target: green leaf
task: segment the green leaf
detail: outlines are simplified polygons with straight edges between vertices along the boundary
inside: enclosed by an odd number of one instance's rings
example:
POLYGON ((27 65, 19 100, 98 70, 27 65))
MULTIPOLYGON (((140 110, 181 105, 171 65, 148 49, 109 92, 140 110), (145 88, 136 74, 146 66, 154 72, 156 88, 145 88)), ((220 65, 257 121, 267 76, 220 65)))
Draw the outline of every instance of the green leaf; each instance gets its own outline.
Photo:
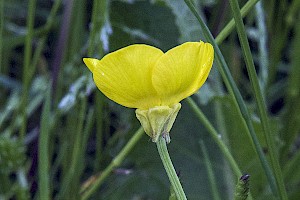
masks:
MULTIPOLYGON (((176 20, 176 24, 179 30, 180 34, 179 41, 177 42, 182 43, 188 41, 198 41, 203 38, 202 35, 202 31, 198 24, 198 22, 196 18, 192 15, 191 14, 189 9, 185 3, 181 0, 167 0, 166 3, 171 9, 174 15, 176 20)), ((201 8, 200 3, 197 3, 198 5, 199 10, 201 10, 201 8)))

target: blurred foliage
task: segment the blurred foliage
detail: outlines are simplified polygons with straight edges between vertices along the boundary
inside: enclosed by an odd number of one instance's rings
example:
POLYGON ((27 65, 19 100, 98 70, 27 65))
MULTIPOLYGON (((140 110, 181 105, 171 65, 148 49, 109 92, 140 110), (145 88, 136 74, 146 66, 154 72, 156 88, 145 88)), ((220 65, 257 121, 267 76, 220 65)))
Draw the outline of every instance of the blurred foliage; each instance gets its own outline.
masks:
MULTIPOLYGON (((82 58, 87 56, 101 58, 107 53, 134 43, 146 43, 166 51, 182 42, 204 40, 201 28, 185 3, 180 0, 153 0, 149 1, 127 0, 105 0, 85 1, 81 0, 51 1, 42 0, 36 1, 35 13, 28 13, 29 7, 34 0, 25 1, 19 0, 4 1, 0 2, 1 15, 0 36, 0 199, 44 199, 42 191, 48 190, 50 199, 80 199, 80 189, 97 179, 130 139, 139 126, 134 111, 115 104, 106 98, 97 90, 87 69, 83 64, 82 58), (34 21, 32 38, 29 42, 32 52, 29 56, 29 68, 24 67, 29 29, 27 19, 32 14, 34 21), (41 151, 46 155, 45 165, 40 164, 42 156, 41 151), (49 184, 48 188, 41 189, 46 180, 49 184), (22 130, 25 126, 26 134, 22 136, 22 130)), ((253 8, 244 20, 264 98, 266 102, 273 136, 277 146, 278 154, 288 194, 291 200, 300 199, 299 187, 300 181, 300 153, 299 149, 300 111, 300 45, 299 1, 264 0, 253 8)), ((189 106, 183 100, 183 107, 171 132, 171 141, 169 151, 186 193, 189 199, 214 199, 206 165, 199 141, 204 141, 215 179, 215 185, 222 199, 233 199, 236 184, 239 178, 233 174, 228 163, 210 135, 195 116, 189 106)), ((228 94, 215 65, 207 82, 193 97, 220 134, 220 138, 228 147, 243 173, 251 174, 250 191, 254 199, 274 199, 265 175, 251 141, 245 133, 245 128, 232 99, 228 94)), ((168 199, 170 194, 170 185, 155 146, 145 134, 138 142, 122 163, 113 171, 92 196, 92 199, 168 199)), ((220 47, 249 110, 257 136, 267 157, 268 151, 265 145, 260 121, 236 33, 234 30, 222 43, 220 47)), ((232 17, 228 2, 221 0, 194 0, 195 5, 215 37, 232 17)), ((247 1, 241 0, 240 5, 244 5, 247 1)))

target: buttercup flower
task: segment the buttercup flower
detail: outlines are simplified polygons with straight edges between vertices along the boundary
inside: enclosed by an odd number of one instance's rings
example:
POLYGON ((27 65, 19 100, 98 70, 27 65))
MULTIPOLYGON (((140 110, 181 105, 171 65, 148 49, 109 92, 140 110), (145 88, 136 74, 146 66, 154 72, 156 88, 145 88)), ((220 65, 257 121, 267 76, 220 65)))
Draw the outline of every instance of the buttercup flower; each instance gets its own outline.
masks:
POLYGON ((180 101, 196 92, 203 84, 207 78, 212 66, 214 53, 212 44, 201 42, 188 42, 171 49, 164 54, 160 49, 147 45, 141 44, 137 44, 126 47, 111 53, 105 56, 100 60, 91 58, 84 58, 83 60, 92 73, 95 82, 100 91, 110 99, 126 107, 133 108, 137 108, 136 114, 146 133, 156 142, 161 134, 170 142, 169 132, 181 107, 180 101))

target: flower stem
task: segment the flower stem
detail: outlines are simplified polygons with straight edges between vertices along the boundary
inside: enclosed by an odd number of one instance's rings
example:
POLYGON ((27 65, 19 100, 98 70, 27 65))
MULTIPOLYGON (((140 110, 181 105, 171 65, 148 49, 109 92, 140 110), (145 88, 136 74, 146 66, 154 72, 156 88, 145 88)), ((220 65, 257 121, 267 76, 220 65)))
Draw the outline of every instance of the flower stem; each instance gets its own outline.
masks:
POLYGON ((180 182, 173 165, 168 152, 166 143, 165 139, 161 136, 157 142, 157 148, 162 161, 172 186, 175 192, 176 196, 178 200, 185 200, 187 199, 180 182))

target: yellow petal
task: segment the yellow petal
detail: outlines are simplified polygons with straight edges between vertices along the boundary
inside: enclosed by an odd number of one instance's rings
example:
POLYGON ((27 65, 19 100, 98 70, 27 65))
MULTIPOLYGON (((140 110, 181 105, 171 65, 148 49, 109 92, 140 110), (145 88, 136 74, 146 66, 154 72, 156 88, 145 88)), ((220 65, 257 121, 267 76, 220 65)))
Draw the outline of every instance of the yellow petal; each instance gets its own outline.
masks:
POLYGON ((124 106, 134 108, 147 109, 160 104, 160 101, 155 90, 152 85, 151 77, 154 64, 163 54, 162 51, 154 47, 146 45, 132 45, 111 53, 102 58, 100 61, 98 60, 87 58, 83 60, 93 73, 94 80, 98 88, 110 99, 124 106))
POLYGON ((199 42, 187 42, 170 50, 160 57, 153 70, 153 78, 152 76, 153 85, 158 94, 161 98, 161 105, 168 105, 170 106, 195 93, 203 84, 207 78, 209 73, 212 66, 214 53, 213 48, 209 43, 199 42))
POLYGON ((98 59, 90 58, 83 58, 83 60, 84 62, 91 72, 95 71, 94 70, 95 65, 96 66, 99 61, 98 59))

